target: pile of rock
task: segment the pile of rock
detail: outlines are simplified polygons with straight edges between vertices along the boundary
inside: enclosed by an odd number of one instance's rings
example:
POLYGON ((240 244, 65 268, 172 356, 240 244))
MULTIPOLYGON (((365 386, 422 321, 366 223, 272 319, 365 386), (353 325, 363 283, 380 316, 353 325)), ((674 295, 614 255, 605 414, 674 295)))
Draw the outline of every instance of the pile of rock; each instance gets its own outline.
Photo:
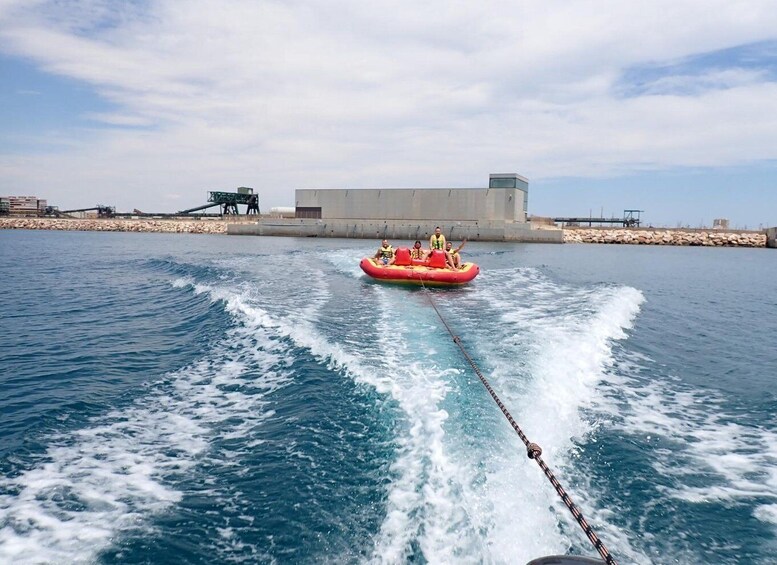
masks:
POLYGON ((761 231, 732 231, 702 230, 625 228, 619 229, 597 228, 572 228, 564 227, 564 243, 591 243, 692 246, 726 246, 749 247, 765 247, 767 238, 765 233, 761 231))
POLYGON ((154 232, 167 233, 225 234, 227 222, 219 219, 213 220, 188 220, 128 219, 75 219, 53 218, 0 218, 0 229, 57 230, 86 231, 154 232))

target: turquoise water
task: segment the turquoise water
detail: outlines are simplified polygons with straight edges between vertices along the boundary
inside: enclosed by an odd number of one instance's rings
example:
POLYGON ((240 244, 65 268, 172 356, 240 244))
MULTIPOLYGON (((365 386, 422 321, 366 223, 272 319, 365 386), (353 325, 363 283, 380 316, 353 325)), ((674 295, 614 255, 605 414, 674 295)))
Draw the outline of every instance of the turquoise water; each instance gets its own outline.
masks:
POLYGON ((773 387, 777 366, 777 253, 772 250, 565 245, 467 244, 465 258, 479 263, 483 273, 467 288, 429 291, 374 284, 359 271, 358 260, 378 245, 370 241, 146 234, 0 231, 0 279, 4 299, 0 318, 0 563, 521 563, 550 553, 596 554, 452 342, 429 304, 430 295, 529 438, 543 446, 544 458, 620 563, 773 563, 777 547, 777 401, 773 387))

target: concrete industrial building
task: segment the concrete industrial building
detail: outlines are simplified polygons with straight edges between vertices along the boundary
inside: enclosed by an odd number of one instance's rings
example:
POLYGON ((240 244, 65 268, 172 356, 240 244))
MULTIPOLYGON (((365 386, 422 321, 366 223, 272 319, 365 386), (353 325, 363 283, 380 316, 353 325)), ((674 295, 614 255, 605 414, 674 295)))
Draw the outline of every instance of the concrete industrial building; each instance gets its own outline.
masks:
POLYGON ((459 240, 562 242, 562 231, 554 229, 535 229, 527 219, 528 197, 529 188, 527 179, 515 173, 490 174, 488 187, 480 188, 311 189, 297 189, 295 193, 295 216, 294 220, 261 219, 255 224, 229 225, 229 233, 240 234, 313 236, 323 237, 427 239, 439 224, 448 238, 459 240))
POLYGON ((296 217, 332 220, 398 220, 425 221, 429 220, 475 222, 526 222, 528 202, 528 180, 517 174, 490 174, 489 188, 384 189, 296 189, 296 217))

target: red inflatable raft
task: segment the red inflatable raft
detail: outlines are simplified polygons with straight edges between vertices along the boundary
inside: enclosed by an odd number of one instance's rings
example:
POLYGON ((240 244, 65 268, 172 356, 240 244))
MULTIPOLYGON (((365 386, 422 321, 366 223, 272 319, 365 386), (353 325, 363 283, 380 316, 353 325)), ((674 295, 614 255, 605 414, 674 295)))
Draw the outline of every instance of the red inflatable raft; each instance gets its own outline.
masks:
POLYGON ((377 280, 394 283, 434 286, 456 286, 466 284, 475 278, 481 271, 475 263, 463 263, 462 268, 458 270, 447 268, 444 252, 435 250, 426 261, 411 260, 409 248, 397 248, 395 256, 395 261, 393 265, 385 265, 372 258, 363 258, 360 263, 361 269, 369 276, 377 280))

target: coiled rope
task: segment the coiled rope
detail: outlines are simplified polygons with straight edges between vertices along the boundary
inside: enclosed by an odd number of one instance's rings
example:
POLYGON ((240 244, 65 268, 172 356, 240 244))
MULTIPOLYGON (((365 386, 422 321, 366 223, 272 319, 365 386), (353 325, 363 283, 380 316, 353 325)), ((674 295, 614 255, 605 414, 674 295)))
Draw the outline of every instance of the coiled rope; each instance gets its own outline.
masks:
POLYGON ((537 444, 529 441, 527 437, 481 372, 462 344, 460 337, 455 335, 436 305, 429 290, 419 274, 421 285, 431 305, 437 314, 445 328, 461 351, 463 355, 512 427, 526 446, 528 457, 536 461, 590 541, 604 560, 607 565, 617 565, 616 561, 588 523, 581 512, 573 502, 551 470, 541 457, 542 451, 541 447, 537 444))

